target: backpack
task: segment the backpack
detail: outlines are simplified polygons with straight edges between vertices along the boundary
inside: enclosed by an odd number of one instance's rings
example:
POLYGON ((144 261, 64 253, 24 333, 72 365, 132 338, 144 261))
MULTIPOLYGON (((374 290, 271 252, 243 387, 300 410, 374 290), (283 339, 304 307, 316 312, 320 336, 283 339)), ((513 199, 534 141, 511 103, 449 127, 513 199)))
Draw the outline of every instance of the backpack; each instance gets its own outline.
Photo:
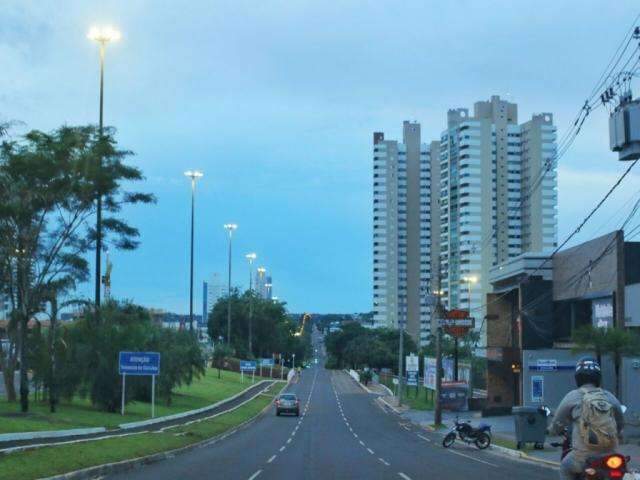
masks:
POLYGON ((581 390, 584 394, 582 400, 580 416, 578 420, 579 434, 586 448, 598 451, 605 451, 613 449, 617 446, 617 425, 614 416, 614 408, 604 390, 600 388, 589 390, 583 388, 581 390))

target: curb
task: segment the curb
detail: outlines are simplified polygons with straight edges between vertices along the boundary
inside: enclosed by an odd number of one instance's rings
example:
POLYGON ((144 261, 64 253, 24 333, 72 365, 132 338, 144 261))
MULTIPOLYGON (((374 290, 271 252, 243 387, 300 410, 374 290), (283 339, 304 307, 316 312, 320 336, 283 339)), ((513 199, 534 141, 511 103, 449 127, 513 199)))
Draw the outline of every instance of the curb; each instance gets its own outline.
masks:
POLYGON ((552 467, 556 468, 560 466, 560 462, 553 461, 540 458, 532 456, 524 452, 493 444, 489 448, 497 453, 519 459, 541 464, 552 467))
MULTIPOLYGON (((155 463, 198 448, 213 444, 231 435, 240 429, 244 428, 264 414, 267 409, 272 406, 270 402, 268 405, 253 417, 238 425, 231 430, 196 443, 175 449, 146 456, 100 465, 94 466, 41 479, 42 480, 87 480, 102 476, 125 472, 134 468, 155 463)), ((242 404, 238 405, 230 411, 234 410, 263 394, 267 388, 265 388, 242 404)), ((287 383, 280 391, 281 391, 289 385, 287 383)))
MULTIPOLYGON (((165 422, 169 422, 198 415, 223 406, 225 403, 233 401, 245 394, 249 390, 266 382, 275 382, 279 380, 269 380, 265 379, 251 385, 237 394, 201 408, 141 421, 119 424, 117 429, 109 430, 104 427, 84 428, 61 430, 26 432, 19 432, 0 434, 0 444, 10 442, 36 440, 50 440, 63 439, 69 437, 76 437, 79 441, 84 437, 108 432, 114 436, 118 436, 119 433, 125 434, 129 430, 165 422)), ((20 445, 14 448, 35 446, 30 444, 26 445, 20 445)), ((10 449, 14 447, 3 447, 2 450, 10 449)), ((45 446, 48 444, 39 444, 36 446, 45 446)))
POLYGON ((82 428, 63 430, 36 431, 30 432, 20 432, 0 434, 0 442, 5 442, 29 440, 62 438, 66 437, 88 435, 106 432, 108 430, 104 427, 97 427, 93 428, 82 428))
POLYGON ((244 390, 232 396, 207 406, 192 410, 147 420, 125 423, 118 426, 120 429, 125 430, 147 426, 183 418, 200 414, 216 408, 240 397, 250 389, 270 380, 262 380, 257 382, 244 390))

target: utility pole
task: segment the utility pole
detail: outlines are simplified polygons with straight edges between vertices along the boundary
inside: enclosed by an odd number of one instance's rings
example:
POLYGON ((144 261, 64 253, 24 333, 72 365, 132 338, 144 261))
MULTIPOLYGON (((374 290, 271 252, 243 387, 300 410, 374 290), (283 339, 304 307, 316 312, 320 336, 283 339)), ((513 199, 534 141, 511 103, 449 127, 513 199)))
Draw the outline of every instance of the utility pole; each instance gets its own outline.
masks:
MULTIPOLYGON (((402 403, 403 387, 403 357, 404 329, 404 325, 401 318, 398 319, 399 335, 399 344, 398 367, 398 396, 397 394, 398 407, 400 407, 402 403)), ((406 307, 403 306, 403 312, 406 317, 406 307)))
POLYGON ((441 300, 442 292, 440 289, 441 282, 440 269, 439 268, 438 283, 438 289, 436 292, 437 297, 436 310, 436 380, 434 414, 434 423, 436 427, 442 424, 441 388, 442 378, 442 333, 441 318, 443 317, 441 300))

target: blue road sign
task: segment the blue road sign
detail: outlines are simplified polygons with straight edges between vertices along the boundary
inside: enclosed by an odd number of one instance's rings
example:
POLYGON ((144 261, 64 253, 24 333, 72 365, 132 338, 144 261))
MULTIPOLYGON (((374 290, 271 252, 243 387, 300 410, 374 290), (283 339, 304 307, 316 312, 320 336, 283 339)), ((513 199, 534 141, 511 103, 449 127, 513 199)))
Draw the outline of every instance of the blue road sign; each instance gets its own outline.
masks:
POLYGON ((416 371, 407 371, 407 386, 417 386, 418 384, 418 372, 416 371))
POLYGON ((262 359, 261 360, 261 366, 269 367, 274 365, 274 360, 271 358, 264 358, 262 359))
POLYGON ((255 371, 256 369, 256 361, 249 361, 241 360, 240 363, 240 370, 243 371, 255 371))
POLYGON ((160 371, 160 353, 156 352, 129 352, 123 351, 119 353, 119 375, 159 375, 160 371))

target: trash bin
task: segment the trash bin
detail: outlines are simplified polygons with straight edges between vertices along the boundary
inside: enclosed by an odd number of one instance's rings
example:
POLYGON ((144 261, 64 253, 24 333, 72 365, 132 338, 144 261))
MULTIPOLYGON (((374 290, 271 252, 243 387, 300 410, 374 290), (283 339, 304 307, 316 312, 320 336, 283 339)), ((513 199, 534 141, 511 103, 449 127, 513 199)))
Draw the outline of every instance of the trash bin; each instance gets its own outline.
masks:
POLYGON ((514 416, 515 429, 516 435, 517 449, 521 449, 526 443, 534 443, 535 449, 542 449, 545 441, 547 424, 547 417, 545 411, 539 407, 530 407, 522 406, 512 408, 512 412, 514 416))

